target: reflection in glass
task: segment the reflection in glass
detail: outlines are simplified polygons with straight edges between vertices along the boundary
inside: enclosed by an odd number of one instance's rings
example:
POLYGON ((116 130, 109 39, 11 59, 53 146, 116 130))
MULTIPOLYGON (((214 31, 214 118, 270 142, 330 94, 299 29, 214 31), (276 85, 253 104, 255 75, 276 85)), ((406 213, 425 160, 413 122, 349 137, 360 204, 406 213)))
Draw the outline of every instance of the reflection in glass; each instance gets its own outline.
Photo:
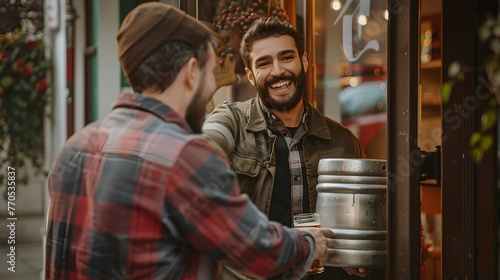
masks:
POLYGON ((316 97, 318 109, 331 118, 337 120, 352 130, 358 138, 365 151, 370 142, 377 143, 377 147, 371 150, 384 151, 374 156, 378 158, 385 158, 386 144, 385 126, 387 121, 386 110, 387 105, 386 88, 387 60, 387 22, 388 16, 387 1, 371 0, 367 1, 357 0, 334 0, 328 3, 321 1, 316 2, 314 15, 316 55, 316 97), (375 136, 383 139, 371 139, 375 136))

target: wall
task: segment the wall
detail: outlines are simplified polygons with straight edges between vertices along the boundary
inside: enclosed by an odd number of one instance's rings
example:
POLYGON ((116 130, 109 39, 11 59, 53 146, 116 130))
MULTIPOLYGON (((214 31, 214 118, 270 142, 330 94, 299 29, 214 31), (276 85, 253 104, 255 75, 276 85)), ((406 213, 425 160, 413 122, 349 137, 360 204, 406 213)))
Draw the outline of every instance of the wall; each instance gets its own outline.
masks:
POLYGON ((116 35, 119 28, 119 0, 107 0, 105 1, 97 1, 97 15, 98 20, 97 37, 97 92, 94 94, 97 99, 97 119, 101 118, 108 114, 111 110, 114 102, 121 90, 120 70, 120 66, 118 58, 118 49, 116 39, 116 35))

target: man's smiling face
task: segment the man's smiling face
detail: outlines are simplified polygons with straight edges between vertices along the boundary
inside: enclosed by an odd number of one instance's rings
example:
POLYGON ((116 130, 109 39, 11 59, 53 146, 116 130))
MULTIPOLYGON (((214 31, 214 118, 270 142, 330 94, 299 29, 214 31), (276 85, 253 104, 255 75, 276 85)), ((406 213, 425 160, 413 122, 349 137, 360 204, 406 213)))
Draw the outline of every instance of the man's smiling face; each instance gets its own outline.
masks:
POLYGON ((308 65, 305 52, 301 58, 299 55, 294 40, 291 36, 286 35, 277 37, 270 37, 256 41, 253 45, 250 53, 251 61, 251 69, 246 69, 249 80, 256 88, 257 92, 266 106, 270 109, 286 112, 295 107, 300 101, 304 94, 305 82, 306 78, 305 73, 308 65))

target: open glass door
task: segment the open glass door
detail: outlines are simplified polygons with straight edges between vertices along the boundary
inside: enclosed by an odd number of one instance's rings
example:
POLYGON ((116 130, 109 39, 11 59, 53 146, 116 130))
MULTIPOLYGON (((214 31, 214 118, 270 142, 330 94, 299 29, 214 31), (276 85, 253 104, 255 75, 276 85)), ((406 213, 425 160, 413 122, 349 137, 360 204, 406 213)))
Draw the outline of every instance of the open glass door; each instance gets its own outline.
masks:
POLYGON ((307 37, 313 47, 312 56, 315 63, 313 80, 314 100, 319 110, 348 127, 358 136, 368 158, 388 159, 388 263, 386 279, 420 279, 420 194, 419 190, 420 172, 420 152, 417 145, 418 137, 418 69, 419 21, 418 17, 419 1, 390 2, 378 0, 332 0, 330 1, 307 1, 306 10, 313 10, 306 22, 306 34, 315 34, 307 37))

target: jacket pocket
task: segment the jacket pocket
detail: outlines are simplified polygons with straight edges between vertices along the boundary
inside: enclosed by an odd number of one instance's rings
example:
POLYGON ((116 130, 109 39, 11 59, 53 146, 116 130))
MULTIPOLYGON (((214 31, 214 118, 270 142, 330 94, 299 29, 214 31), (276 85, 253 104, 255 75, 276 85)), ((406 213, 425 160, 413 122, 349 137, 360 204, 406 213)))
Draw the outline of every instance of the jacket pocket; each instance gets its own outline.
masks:
POLYGON ((261 165, 261 161, 258 160, 254 158, 243 157, 236 152, 232 155, 231 159, 231 163, 236 172, 236 173, 249 176, 252 177, 256 177, 259 173, 261 165))

